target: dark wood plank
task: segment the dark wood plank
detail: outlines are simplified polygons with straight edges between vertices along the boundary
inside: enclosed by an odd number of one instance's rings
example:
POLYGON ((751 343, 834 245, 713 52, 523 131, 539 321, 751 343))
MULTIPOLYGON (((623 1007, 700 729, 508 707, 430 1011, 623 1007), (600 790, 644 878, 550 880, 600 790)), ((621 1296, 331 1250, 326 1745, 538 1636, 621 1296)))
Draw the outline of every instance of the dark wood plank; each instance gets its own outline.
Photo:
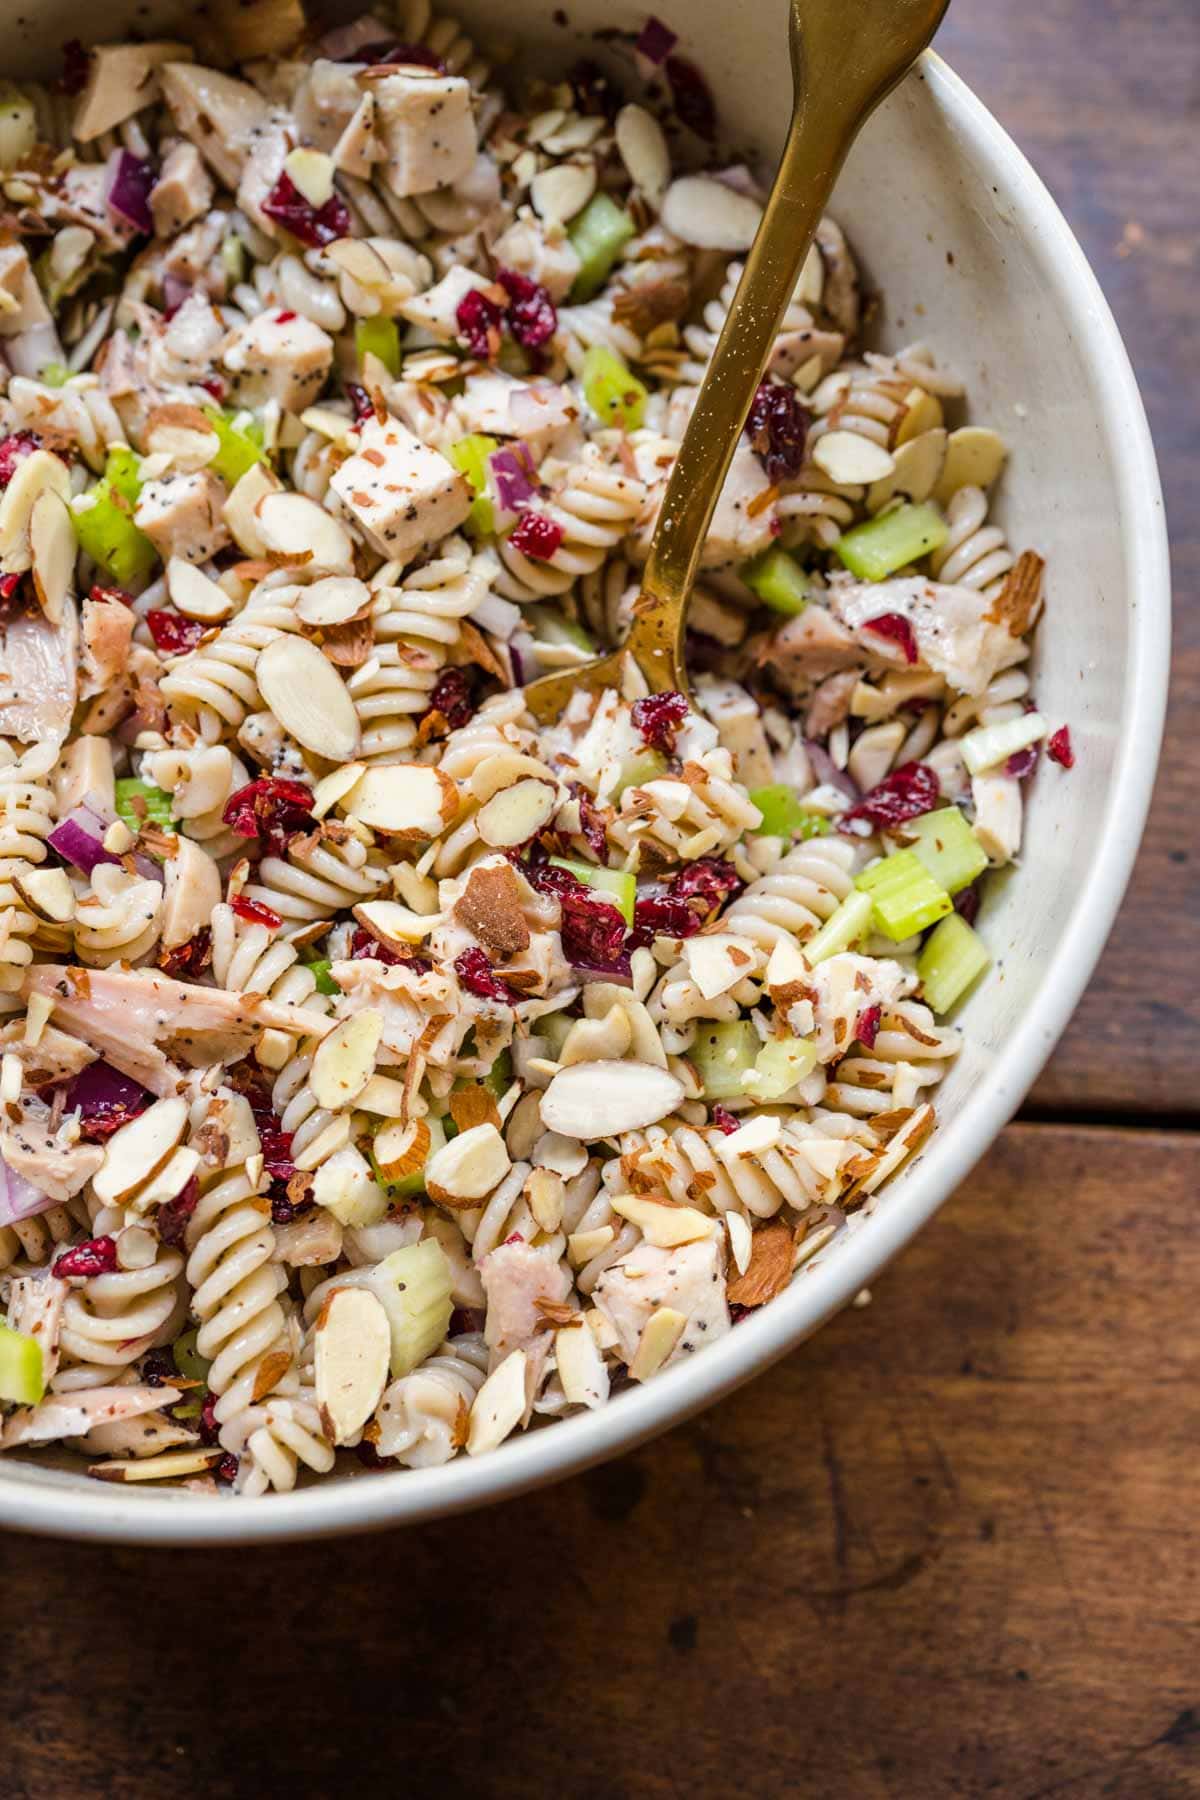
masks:
POLYGON ((879 1284, 875 1295, 742 1394, 631 1457, 518 1503, 389 1537, 267 1551, 157 1553, 0 1540, 7 1720, 0 1790, 8 1800, 93 1794, 166 1800, 271 1794, 560 1795, 599 1800, 853 1795, 858 1800, 990 1795, 1175 1800, 1200 1792, 1200 1673, 1197 1666, 1200 1356, 1194 1325, 1200 1246, 1193 1226, 1200 1162, 1198 1137, 1022 1125, 1011 1129, 953 1203, 879 1284))
POLYGON ((1026 0, 1000 7, 991 0, 954 0, 938 46, 1028 153, 1070 219, 1110 299, 1140 378, 1158 448, 1172 532, 1176 602, 1175 677, 1158 793, 1136 876, 1102 965, 1063 1042, 1035 1091, 1034 1102, 1049 1109, 1124 1110, 1197 1115, 1195 1071, 1200 1059, 1200 993, 1190 974, 1200 960, 1200 740, 1194 725, 1200 703, 1200 354, 1200 209, 1196 195, 1197 142, 1196 85, 1200 54, 1200 15, 1193 0, 1147 0, 1133 12, 1113 0, 1026 0))

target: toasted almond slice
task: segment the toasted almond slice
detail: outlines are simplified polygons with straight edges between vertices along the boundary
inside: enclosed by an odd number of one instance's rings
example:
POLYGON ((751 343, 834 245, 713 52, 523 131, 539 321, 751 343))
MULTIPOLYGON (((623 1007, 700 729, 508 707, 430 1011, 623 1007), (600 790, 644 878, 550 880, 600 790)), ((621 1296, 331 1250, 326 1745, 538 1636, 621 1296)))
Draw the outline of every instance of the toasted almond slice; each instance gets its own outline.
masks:
POLYGON ((509 848, 525 843, 538 834, 550 820, 558 805, 557 791, 553 785, 541 779, 528 778, 498 792, 478 813, 476 823, 481 839, 493 848, 509 848))
POLYGON ((345 810, 364 825, 404 841, 424 841, 438 837, 459 811, 458 789, 453 780, 434 767, 412 764, 394 764, 369 768, 345 798, 345 810))
POLYGON ((107 1144, 104 1164, 92 1179, 94 1197, 106 1204, 115 1203, 148 1179, 166 1160, 182 1139, 188 1123, 188 1105, 184 1098, 175 1096, 159 1100, 112 1135, 107 1144))
POLYGON ((314 1378, 316 1398, 324 1431, 334 1444, 344 1444, 359 1432, 381 1399, 388 1375, 391 1337, 387 1314, 379 1300, 365 1286, 336 1287, 324 1304, 314 1330, 314 1378))
POLYGON ((430 1127, 423 1118, 404 1123, 397 1121, 386 1126, 377 1133, 373 1143, 374 1158, 380 1175, 389 1185, 424 1169, 428 1159, 431 1142, 430 1127))
MULTIPOLYGON (((145 438, 148 456, 163 463, 163 468, 191 474, 208 465, 220 450, 220 439, 201 410, 189 404, 170 402, 154 408, 147 419, 145 438)), ((144 461, 141 476, 148 479, 144 461)))
POLYGON ((316 1170, 329 1158, 348 1145, 352 1134, 353 1125, 351 1113, 347 1112, 338 1115, 308 1144, 293 1159, 296 1169, 302 1171, 316 1170))
POLYGON ((92 1478, 122 1484, 158 1480, 174 1480, 205 1472, 219 1461, 223 1453, 219 1445, 211 1449, 179 1450, 139 1459, 113 1460, 89 1466, 87 1472, 92 1478))
POLYGON ((511 1161, 504 1139, 494 1124, 483 1123, 459 1134, 432 1154, 426 1166, 426 1189, 431 1199, 453 1208, 471 1207, 489 1195, 509 1171, 511 1161))
POLYGON ((568 1137, 586 1140, 601 1139, 656 1123, 676 1108, 684 1098, 684 1084, 667 1071, 643 1063, 630 1061, 580 1063, 558 1071, 541 1097, 541 1118, 546 1127, 568 1137))
POLYGON ((946 456, 946 431, 941 428, 935 428, 905 442, 896 449, 892 473, 871 485, 867 497, 868 510, 878 513, 897 493, 914 502, 921 502, 929 498, 941 475, 946 456))
POLYGON ((818 243, 814 241, 811 245, 794 292, 795 298, 802 304, 811 308, 820 305, 824 290, 824 263, 818 243))
POLYGON ((646 1381, 661 1368, 673 1353, 687 1323, 686 1315, 667 1307, 660 1307, 652 1314, 645 1327, 637 1350, 628 1370, 631 1379, 646 1381))
POLYGON ((568 1258, 573 1267, 580 1268, 608 1247, 615 1240, 615 1233, 612 1227, 608 1225, 574 1233, 568 1237, 568 1258))
POLYGON ((13 883, 20 895, 38 916, 57 924, 68 924, 75 918, 76 898, 65 870, 58 868, 37 869, 26 868, 13 877, 13 883))
POLYGON ((319 648, 305 638, 288 634, 274 639, 261 652, 255 666, 255 677, 262 697, 281 726, 305 748, 331 762, 349 761, 359 748, 359 726, 354 704, 337 669, 322 654, 319 648))
MULTIPOLYGON (((39 1044, 46 1025, 54 1011, 55 997, 38 992, 30 993, 27 1004, 23 1040, 27 1046, 34 1048, 39 1044)), ((20 1083, 18 1083, 17 1098, 20 1092, 20 1083)))
POLYGON ((712 999, 725 993, 754 971, 756 960, 756 948, 752 941, 732 933, 714 933, 698 936, 684 943, 684 953, 692 979, 705 999, 712 999))
POLYGON ((921 387, 913 387, 906 396, 904 403, 905 411, 895 432, 894 441, 897 447, 931 430, 941 428, 944 423, 944 415, 941 403, 937 397, 921 387))
POLYGON ((236 483, 222 509, 224 519, 239 548, 249 557, 258 558, 266 555, 268 546, 263 537, 258 518, 258 508, 269 495, 282 493, 282 485, 265 463, 255 463, 236 483))
POLYGON ((549 1233, 556 1232, 562 1224, 565 1183, 561 1175, 544 1168, 535 1168, 528 1177, 525 1186, 525 1194, 534 1218, 541 1229, 549 1233))
POLYGON ((353 576, 328 576, 317 581, 302 591, 296 606, 297 616, 310 625, 321 626, 344 623, 370 603, 371 594, 365 583, 353 576))
POLYGON ((895 461, 886 449, 854 431, 832 430, 818 438, 812 449, 812 461, 836 483, 843 486, 857 486, 881 481, 892 473, 895 461))
POLYGON ((352 907, 353 916, 372 936, 385 946, 394 949, 401 949, 418 943, 442 922, 441 914, 422 915, 397 902, 389 901, 371 901, 352 907))
POLYGON ((332 198, 334 188, 334 164, 328 155, 315 149, 302 147, 291 151, 284 161, 284 170, 295 187, 314 209, 319 210, 332 198))
POLYGON ((534 1145, 531 1155, 535 1168, 545 1168, 568 1180, 581 1173, 588 1163, 587 1150, 575 1139, 566 1138, 555 1132, 545 1130, 534 1145))
POLYGON ((609 1398, 610 1384, 608 1370, 596 1339, 591 1330, 577 1326, 557 1331, 555 1338, 555 1358, 560 1381, 568 1402, 594 1408, 603 1404, 609 1398))
POLYGON ((550 166, 535 175, 530 186, 530 197, 534 210, 546 225, 563 225, 576 216, 587 204, 595 190, 597 177, 595 164, 592 160, 578 162, 567 160, 550 166))
POLYGON ((523 1350, 513 1351, 489 1376, 480 1388, 470 1411, 466 1450, 468 1455, 476 1455, 497 1447, 517 1425, 524 1413, 526 1404, 526 1357, 523 1350))
POLYGON ((309 1076, 309 1086, 319 1105, 337 1112, 352 1103, 374 1073, 375 1061, 383 1030, 383 1015, 378 1009, 367 1007, 341 1020, 321 1041, 314 1054, 309 1076))
POLYGON ((959 488, 967 485, 988 489, 999 477, 1007 458, 1007 446, 997 432, 981 427, 964 427, 951 433, 947 441, 946 458, 934 496, 939 504, 946 505, 959 488))
MULTIPOLYGON (((383 1188, 375 1180, 369 1165, 357 1148, 346 1141, 317 1167, 312 1192, 317 1205, 329 1211, 344 1226, 355 1228, 370 1227, 386 1218, 389 1202, 383 1188)), ((350 1114, 342 1115, 349 1122, 350 1114)))
POLYGON ((233 602, 221 587, 194 565, 179 557, 172 557, 167 564, 166 575, 168 591, 173 605, 187 618, 207 624, 217 624, 230 617, 233 611, 233 602))
POLYGON ((358 1097, 356 1103, 357 1110, 366 1111, 387 1118, 397 1117, 403 1110, 406 1102, 406 1093, 404 1083, 392 1077, 374 1075, 358 1097))
POLYGON ((514 785, 518 779, 525 775, 547 779, 546 765, 521 751, 501 751, 483 759, 471 775, 468 785, 470 794, 481 806, 502 789, 514 785))
POLYGON ((611 1203, 614 1211, 637 1225, 646 1241, 658 1247, 669 1248, 698 1241, 716 1235, 717 1219, 688 1206, 667 1206, 653 1200, 631 1195, 615 1196, 611 1203))
POLYGON ((72 590, 77 550, 77 540, 67 505, 57 493, 46 489, 35 501, 30 518, 30 542, 35 593, 43 612, 50 622, 56 624, 61 620, 64 605, 72 590))
POLYGON ((310 809, 316 819, 324 818, 333 806, 343 799, 365 771, 366 764, 352 762, 332 771, 315 785, 310 809))
POLYGON ((267 493, 256 508, 258 529, 267 551, 304 559, 304 566, 310 571, 350 574, 353 569, 353 546, 351 538, 342 523, 316 502, 298 492, 267 493))
POLYGON ((749 250, 761 219, 762 209, 758 202, 710 176, 689 174, 673 182, 663 197, 661 220, 666 230, 686 243, 698 247, 732 252, 749 250))
POLYGON ((144 1226, 132 1224, 120 1230, 116 1237, 118 1267, 126 1272, 149 1267, 156 1261, 159 1247, 159 1239, 156 1232, 144 1226))
POLYGON ((724 1213, 724 1220, 729 1240, 730 1250, 735 1266, 740 1274, 744 1274, 749 1266, 752 1249, 752 1231, 745 1217, 734 1209, 724 1213))
POLYGON ((0 564, 5 572, 19 572, 30 568, 32 559, 29 541, 31 518, 36 501, 46 492, 51 492, 66 504, 70 504, 71 494, 70 476, 65 463, 51 452, 39 449, 18 462, 0 500, 0 564))
POLYGON ((140 1216, 147 1216, 158 1206, 169 1203, 178 1196, 200 1167, 201 1159, 196 1150, 180 1144, 142 1186, 127 1195, 124 1202, 128 1210, 140 1216))
POLYGON ((617 149, 631 181, 656 205, 665 192, 670 179, 670 156, 664 132, 652 114, 644 107, 631 103, 621 108, 615 120, 615 137, 617 149))

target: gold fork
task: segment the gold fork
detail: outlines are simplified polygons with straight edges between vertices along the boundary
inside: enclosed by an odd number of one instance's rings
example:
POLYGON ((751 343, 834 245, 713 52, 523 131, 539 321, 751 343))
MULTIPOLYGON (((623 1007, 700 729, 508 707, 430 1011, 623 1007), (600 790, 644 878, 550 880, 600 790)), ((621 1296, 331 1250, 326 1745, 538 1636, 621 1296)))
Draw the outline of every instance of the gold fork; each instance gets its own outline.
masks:
POLYGON ((667 485, 629 632, 620 648, 580 666, 540 677, 524 689, 528 708, 542 723, 557 720, 574 690, 620 687, 626 657, 633 657, 652 691, 687 691, 683 638, 687 603, 711 517, 758 384, 845 155, 871 112, 901 79, 932 38, 949 0, 791 0, 789 33, 794 97, 789 133, 776 176, 742 276, 703 381, 667 485))

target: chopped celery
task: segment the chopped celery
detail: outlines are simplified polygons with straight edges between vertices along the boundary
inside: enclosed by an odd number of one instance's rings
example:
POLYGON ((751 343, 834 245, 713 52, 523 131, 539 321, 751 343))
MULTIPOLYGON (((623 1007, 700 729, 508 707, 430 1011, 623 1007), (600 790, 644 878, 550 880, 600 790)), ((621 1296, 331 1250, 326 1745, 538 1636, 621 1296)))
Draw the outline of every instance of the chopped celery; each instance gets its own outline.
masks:
POLYGON ((141 492, 142 482, 140 471, 140 460, 134 451, 126 446, 117 446, 110 449, 106 458, 105 477, 113 491, 134 506, 141 492))
POLYGON ((115 783, 115 808, 119 818, 136 832, 142 824, 148 823, 175 830, 176 822, 172 813, 172 796, 157 786, 135 778, 120 778, 115 783), (137 799, 143 803, 144 813, 134 804, 137 799))
MULTIPOLYGON (((135 462, 132 474, 122 463, 117 466, 119 487, 107 473, 84 498, 88 504, 72 509, 72 520, 78 542, 84 552, 107 571, 123 589, 140 585, 158 560, 158 553, 151 541, 134 523, 132 511, 138 493, 135 485, 131 496, 126 490, 137 480, 135 462)), ((110 453, 109 464, 118 455, 110 453)))
POLYGON ((617 801, 628 788, 642 786, 651 781, 663 777, 667 772, 666 758, 658 751, 648 749, 636 753, 622 762, 618 781, 606 797, 613 802, 617 801))
POLYGON ((456 441, 445 453, 454 467, 467 477, 475 495, 466 523, 478 535, 491 535, 495 529, 495 518, 493 502, 488 492, 488 475, 487 458, 500 447, 497 438, 481 434, 471 434, 456 441))
POLYGON ((952 899, 913 850, 901 850, 882 859, 856 877, 856 887, 871 899, 876 926, 896 943, 918 933, 952 911, 952 899))
POLYGON ((1046 735, 1047 727, 1043 716, 1033 710, 995 725, 977 728, 966 734, 958 741, 963 761, 972 775, 978 775, 1004 761, 1010 756, 1040 741, 1046 735))
POLYGON ((368 354, 373 355, 384 365, 393 378, 399 378, 401 364, 399 331, 395 320, 381 315, 357 320, 355 328, 356 353, 361 364, 368 354))
POLYGON ((182 1333, 171 1345, 172 1358, 179 1374, 188 1379, 206 1381, 212 1362, 200 1354, 197 1346, 198 1328, 192 1328, 182 1333))
POLYGON ((932 876, 951 896, 970 884, 989 866, 987 856, 969 823, 957 807, 946 807, 905 822, 903 831, 917 840, 910 846, 932 876))
POLYGON ((604 868, 578 861, 552 856, 549 860, 551 864, 566 869, 585 885, 603 894, 611 896, 627 925, 633 926, 636 897, 636 878, 633 872, 604 868))
POLYGON ((43 385, 55 388, 60 388, 64 386, 71 375, 71 371, 66 364, 59 362, 47 362, 39 371, 38 378, 43 385))
POLYGON ((770 1041, 759 1050, 754 1067, 743 1078, 743 1090, 757 1100, 768 1103, 779 1100, 799 1082, 810 1074, 816 1065, 818 1047, 809 1040, 789 1037, 770 1041))
POLYGON ((306 968, 313 974, 316 991, 326 996, 338 996, 341 991, 330 975, 331 958, 320 958, 305 962, 302 966, 306 968))
POLYGON ((390 1372, 395 1379, 408 1373, 433 1353, 445 1339, 453 1307, 451 1269, 440 1243, 431 1237, 391 1253, 374 1268, 369 1285, 387 1312, 391 1334, 390 1372))
POLYGON ((528 623, 536 640, 551 645, 570 645, 593 655, 597 654, 597 645, 585 629, 578 623, 549 608, 539 608, 537 613, 528 615, 528 623))
MULTIPOLYGON (((424 1169, 415 1170, 397 1180, 390 1181, 381 1173, 373 1143, 369 1150, 369 1158, 375 1178, 390 1200, 400 1200, 409 1198, 424 1192, 424 1169)), ((442 1122, 432 1116, 426 1119, 430 1132, 429 1156, 443 1147, 448 1138, 442 1122)), ((377 1132, 391 1121, 381 1119, 374 1128, 377 1132)))
POLYGON ((208 466, 230 489, 257 463, 267 461, 260 428, 254 420, 244 427, 235 427, 230 415, 215 407, 204 407, 205 416, 219 440, 219 448, 208 466))
POLYGON ((755 828, 755 834, 807 839, 829 834, 832 828, 829 820, 825 815, 805 809, 793 789, 784 784, 772 784, 750 791, 750 799, 763 815, 761 824, 755 828))
POLYGON ((637 430, 643 422, 648 390, 630 371, 619 357, 607 347, 597 344, 587 349, 582 366, 582 384, 585 398, 590 408, 605 424, 619 426, 628 431, 637 430))
POLYGON ((35 1405, 40 1401, 45 1390, 45 1377, 41 1346, 36 1339, 0 1323, 0 1400, 26 1405, 35 1405))
POLYGON ((990 963, 990 955, 981 938, 959 914, 952 913, 941 921, 930 934, 918 957, 917 968, 925 1001, 935 1012, 944 1013, 952 1007, 990 963))
POLYGON ((502 1049, 483 1079, 483 1086, 498 1099, 506 1093, 511 1085, 513 1077, 513 1068, 511 1054, 508 1049, 502 1049))
POLYGON ((689 1056, 702 1081, 706 1098, 717 1099, 746 1096, 744 1077, 753 1071, 762 1043, 752 1022, 746 1018, 712 1025, 701 1024, 689 1056))
POLYGON ((930 504, 904 504, 855 527, 838 539, 834 547, 845 566, 862 579, 878 582, 939 548, 946 540, 948 528, 940 512, 930 504))
POLYGON ((568 230, 569 240, 580 260, 580 269, 570 293, 571 303, 589 300, 603 284, 624 245, 635 232, 635 221, 605 193, 597 193, 571 223, 568 230))
POLYGON ((802 953, 811 967, 828 957, 846 950, 868 932, 871 923, 872 905, 870 895, 854 891, 843 901, 813 937, 801 945, 802 953))
POLYGON ((549 1041, 551 1056, 557 1059, 568 1035, 576 1021, 564 1012, 560 1011, 543 1015, 536 1023, 536 1036, 549 1041))
POLYGON ((231 233, 223 240, 220 253, 222 266, 227 282, 232 285, 237 285, 244 280, 246 269, 246 256, 245 247, 241 239, 231 233))
POLYGON ((768 607, 784 615, 795 616, 803 612, 808 600, 809 577, 792 556, 777 546, 773 546, 741 568, 741 578, 768 607))

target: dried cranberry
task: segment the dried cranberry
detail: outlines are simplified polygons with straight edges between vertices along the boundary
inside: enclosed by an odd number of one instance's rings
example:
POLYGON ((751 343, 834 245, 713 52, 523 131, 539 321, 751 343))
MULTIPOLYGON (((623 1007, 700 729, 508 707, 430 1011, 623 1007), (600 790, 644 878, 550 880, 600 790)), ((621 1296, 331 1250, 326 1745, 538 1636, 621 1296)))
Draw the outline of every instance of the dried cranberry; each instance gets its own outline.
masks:
POLYGON ((52 1273, 61 1278, 74 1277, 88 1277, 113 1272, 117 1267, 117 1244, 112 1236, 106 1235, 86 1241, 60 1254, 54 1263, 52 1273))
POLYGON ((373 959, 390 966, 401 966, 410 960, 390 948, 363 927, 356 927, 350 939, 349 960, 373 959))
POLYGON ((227 801, 222 814, 223 821, 242 837, 256 837, 275 855, 282 856, 293 838, 313 830, 316 822, 311 813, 312 793, 304 784, 283 779, 262 777, 240 788, 227 801))
POLYGON ((0 442, 0 488, 5 488, 12 479, 18 463, 40 447, 40 440, 32 431, 21 430, 4 437, 0 442))
POLYGON ((857 1018, 855 1029, 855 1037, 866 1049, 873 1049, 881 1022, 882 1009, 880 1004, 875 1004, 861 1010, 857 1018))
POLYGON ((386 1464, 373 1443, 363 1437, 355 1447, 355 1454, 362 1465, 369 1470, 376 1471, 384 1469, 386 1464))
POLYGON ((715 139, 717 131, 717 114, 712 94, 705 79, 697 67, 686 59, 671 54, 666 60, 665 71, 671 91, 675 112, 681 123, 701 138, 710 142, 715 139))
POLYGON ((285 1195, 274 1193, 271 1202, 271 1217, 274 1224, 282 1225, 291 1223, 296 1219, 311 1211, 316 1203, 310 1196, 294 1202, 285 1195))
MULTIPOLYGON (((150 1095, 139 1089, 127 1098, 117 1098, 99 1105, 80 1120, 80 1134, 83 1139, 92 1142, 103 1142, 148 1107, 150 1103, 150 1095)), ((131 1089, 137 1085, 130 1083, 131 1089)))
POLYGON ((195 1210, 199 1199, 199 1186, 197 1177, 193 1176, 174 1199, 161 1205, 155 1218, 160 1238, 164 1243, 174 1247, 183 1246, 187 1224, 195 1210))
POLYGON ((1047 753, 1051 760, 1068 770, 1074 767, 1075 757, 1071 741, 1069 727, 1064 725, 1052 734, 1047 743, 1047 753))
POLYGON ((916 638, 911 622, 902 614, 890 612, 875 617, 865 622, 862 628, 899 645, 908 664, 913 666, 919 659, 919 652, 916 638))
POLYGON ((273 931, 280 929, 283 923, 282 917, 272 908, 261 902, 243 896, 239 896, 231 901, 231 909, 236 916, 249 924, 261 924, 273 931))
POLYGON ((11 615, 16 609, 16 605, 22 582, 22 575, 18 573, 10 573, 0 576, 0 612, 6 617, 11 615))
POLYGON ((358 426, 375 415, 374 405, 366 389, 359 383, 346 383, 346 392, 353 408, 354 422, 358 426))
POLYGON ((557 327, 557 312, 547 289, 523 274, 507 268, 498 268, 496 278, 510 298, 506 321, 508 330, 516 342, 528 349, 540 347, 552 337, 557 327))
POLYGON ((675 751, 676 735, 688 712, 688 701, 685 695, 676 691, 668 691, 647 696, 634 702, 631 711, 632 723, 647 745, 669 755, 675 751))
POLYGON ((297 316, 294 310, 280 310, 276 315, 275 322, 281 325, 294 321, 297 316))
POLYGON ((151 1349, 142 1360, 140 1368, 141 1379, 148 1387, 155 1388, 172 1383, 176 1373, 173 1362, 163 1349, 151 1349))
POLYGON ((626 927, 624 917, 617 908, 607 902, 586 898, 591 891, 583 887, 580 892, 563 894, 560 901, 562 911, 560 931, 564 956, 573 965, 591 971, 625 976, 630 973, 630 957, 625 945, 626 927))
POLYGON ((204 635, 207 628, 203 623, 187 619, 176 613, 158 609, 150 609, 145 616, 157 650, 164 655, 172 656, 187 653, 194 650, 204 635))
POLYGON ((666 890, 639 896, 635 904, 635 924, 630 948, 649 946, 656 936, 687 938, 697 933, 709 917, 730 897, 741 890, 744 885, 733 866, 717 858, 702 858, 680 870, 666 890))
POLYGON ((640 898, 635 902, 635 925, 630 941, 631 948, 649 947, 656 936, 686 938, 698 932, 704 922, 702 914, 685 899, 663 895, 640 898))
POLYGON ((114 585, 93 583, 89 592, 89 598, 94 601, 108 603, 119 603, 129 607, 133 606, 133 598, 126 590, 114 585))
POLYGON ((803 466, 806 440, 812 417, 801 404, 797 391, 791 384, 768 379, 760 383, 751 406, 745 428, 752 446, 770 480, 774 482, 797 475, 803 466))
POLYGON ((228 1078, 231 1085, 247 1099, 253 1114, 266 1170, 273 1182, 285 1185, 297 1171, 291 1155, 292 1133, 284 1130, 273 1106, 271 1096, 262 1073, 255 1063, 244 1061, 230 1068, 228 1078))
POLYGON ((184 943, 168 948, 161 948, 157 960, 159 969, 173 978, 196 978, 211 964, 213 955, 211 926, 202 926, 184 943))
POLYGON ((694 896, 703 901, 706 913, 713 912, 728 899, 741 891, 744 884, 733 865, 719 858, 704 857, 685 865, 672 880, 670 890, 672 897, 690 898, 694 896))
POLYGON ((580 820, 580 833, 599 864, 606 865, 608 857, 607 829, 604 816, 587 790, 580 785, 571 783, 571 791, 578 803, 580 820))
POLYGON ((558 551, 565 535, 563 526, 546 514, 527 509, 522 515, 509 537, 509 542, 513 548, 534 561, 549 562, 558 551))
POLYGON ((489 959, 483 950, 476 946, 463 951, 456 959, 454 966, 461 986, 468 992, 478 997, 514 1004, 521 998, 495 972, 489 959))
POLYGON ((740 1129, 742 1122, 733 1114, 718 1102, 712 1107, 711 1118, 712 1124, 724 1134, 731 1135, 740 1129))
POLYGON ((981 901, 981 894, 978 881, 960 890, 954 897, 953 903, 955 912, 959 914, 967 924, 973 925, 978 915, 981 901))
POLYGON ((450 667, 442 670, 430 695, 429 711, 439 713, 450 729, 457 729, 468 723, 475 713, 476 707, 469 678, 462 668, 450 667))
POLYGON ((342 62, 369 64, 373 66, 384 64, 395 66, 417 66, 429 68, 444 75, 447 71, 447 64, 426 45, 382 41, 361 47, 335 60, 342 62))
POLYGON ((481 360, 492 360, 498 353, 501 341, 501 326, 505 309, 501 304, 480 289, 472 289, 465 294, 456 307, 456 321, 459 333, 472 355, 481 360))
POLYGON ((275 185, 262 204, 262 210, 300 242, 312 248, 318 248, 350 235, 351 219, 346 203, 336 191, 320 208, 315 208, 299 191, 286 173, 282 171, 275 185))
POLYGON ((232 1453, 225 1453, 213 1467, 212 1473, 216 1481, 224 1485, 232 1485, 236 1479, 239 1467, 239 1459, 232 1453))
POLYGON ((223 379, 218 376, 212 374, 197 378, 196 384, 205 390, 219 403, 223 400, 226 392, 226 385, 223 379))
POLYGON ((839 830, 844 831, 855 820, 865 820, 876 830, 885 830, 934 809, 940 796, 940 787, 935 770, 920 762, 909 762, 892 771, 854 806, 842 813, 837 822, 839 830))
POLYGON ((214 1414, 218 1396, 208 1392, 202 1404, 199 1420, 199 1433, 202 1446, 211 1447, 219 1441, 219 1426, 214 1414))
POLYGON ((1031 775, 1036 769, 1039 758, 1039 749, 1036 744, 1027 746, 1009 756, 1005 763, 1005 772, 1012 778, 1023 779, 1031 775))
POLYGON ((62 69, 58 85, 62 92, 69 95, 79 94, 87 84, 90 70, 91 55, 77 38, 64 42, 62 69))

